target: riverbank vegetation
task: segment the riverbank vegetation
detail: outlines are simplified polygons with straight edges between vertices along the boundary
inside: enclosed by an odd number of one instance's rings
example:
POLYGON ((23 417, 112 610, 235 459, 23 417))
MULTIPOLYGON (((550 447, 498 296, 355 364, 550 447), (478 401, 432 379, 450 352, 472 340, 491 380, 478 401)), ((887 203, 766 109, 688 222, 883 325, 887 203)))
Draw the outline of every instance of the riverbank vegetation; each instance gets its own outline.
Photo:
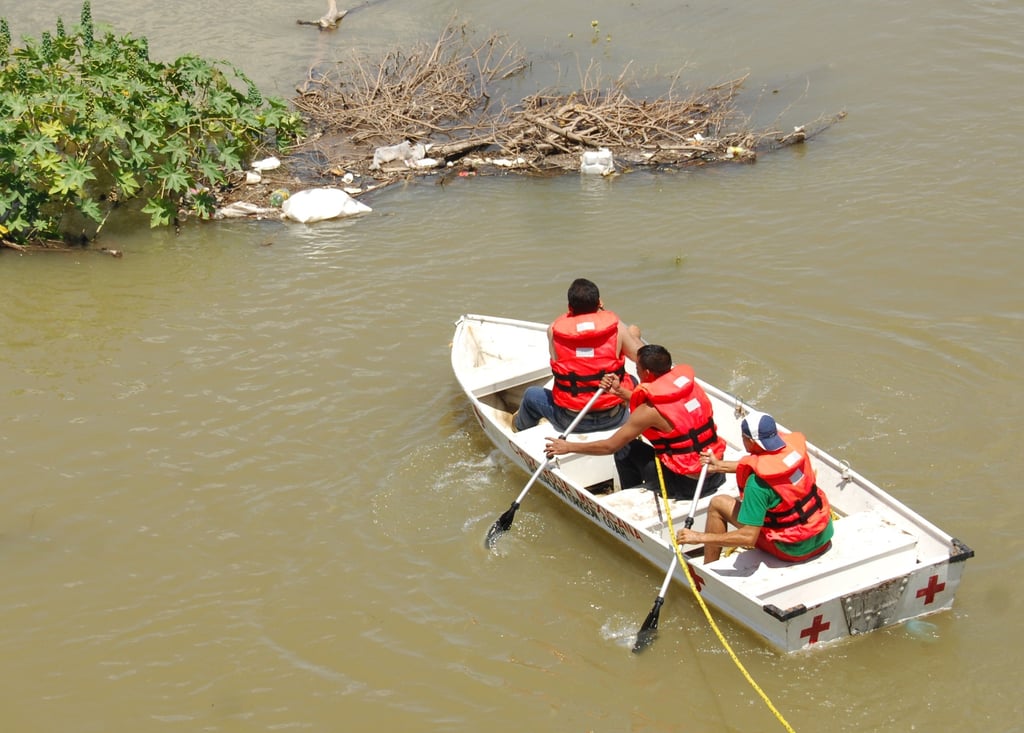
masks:
POLYGON ((581 171, 581 156, 600 153, 603 174, 755 161, 760 154, 806 140, 843 117, 841 113, 789 129, 755 129, 736 104, 744 77, 695 91, 684 88, 681 72, 665 78, 666 89, 652 97, 639 94, 628 69, 608 79, 594 65, 581 69, 576 90, 550 89, 515 98, 532 66, 523 50, 497 33, 478 39, 465 25, 449 21, 434 41, 388 51, 375 58, 356 53, 335 63, 312 66, 291 100, 264 98, 246 74, 229 64, 188 55, 166 64, 150 59, 146 39, 94 30, 89 0, 85 0, 79 26, 69 31, 58 19, 56 30, 13 49, 6 23, 0 18, 0 242, 9 246, 61 239, 83 244, 94 239, 114 210, 134 205, 155 226, 177 224, 185 217, 209 218, 236 204, 263 217, 275 211, 286 188, 338 186, 355 196, 415 177, 429 176, 441 184, 451 175, 522 173, 547 175, 581 171), (265 172, 247 170, 257 154, 280 155, 282 166, 265 172))
POLYGON ((230 175, 245 167, 268 133, 276 136, 277 144, 293 142, 302 128, 301 117, 282 99, 264 98, 252 81, 232 65, 187 55, 167 64, 150 59, 146 39, 94 28, 89 0, 85 0, 78 26, 70 30, 58 19, 55 31, 24 39, 21 47, 13 48, 7 21, 0 18, 0 239, 10 246, 57 239, 88 240, 94 238, 115 209, 136 203, 154 226, 174 224, 181 215, 211 216, 223 189, 231 186, 230 175))

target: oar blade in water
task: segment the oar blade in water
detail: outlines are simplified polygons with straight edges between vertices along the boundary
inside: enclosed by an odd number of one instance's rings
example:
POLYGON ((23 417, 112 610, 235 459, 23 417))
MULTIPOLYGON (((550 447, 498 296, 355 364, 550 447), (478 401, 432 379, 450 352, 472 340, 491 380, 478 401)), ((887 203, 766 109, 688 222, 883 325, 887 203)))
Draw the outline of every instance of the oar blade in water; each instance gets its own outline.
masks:
MULTIPOLYGON (((488 548, 492 549, 499 535, 510 528, 516 512, 527 493, 535 482, 554 460, 554 456, 548 456, 546 460, 540 463, 535 471, 518 497, 511 506, 495 523, 488 532, 485 543, 488 548)), ((605 387, 600 387, 589 401, 573 420, 567 429, 558 436, 563 439, 571 433, 599 399, 606 391, 605 387)))
MULTIPOLYGON (((638 653, 651 644, 655 639, 659 613, 670 583, 679 561, 679 550, 673 537, 673 557, 653 607, 640 629, 633 649, 634 653, 638 653)), ((700 497, 708 470, 708 464, 703 465, 685 523, 686 528, 691 529, 698 499, 700 497)), ((663 493, 666 491, 660 463, 656 459, 655 464, 658 471, 659 482, 663 493)))
POLYGON ((505 533, 511 527, 518 505, 515 501, 510 508, 499 517, 489 529, 485 538, 485 546, 489 549, 493 549, 501 535, 505 533))
POLYGON ((637 638, 632 649, 633 653, 638 653, 642 651, 652 644, 657 634, 658 623, 661 606, 664 600, 660 595, 656 600, 652 609, 643 623, 637 635, 637 638))

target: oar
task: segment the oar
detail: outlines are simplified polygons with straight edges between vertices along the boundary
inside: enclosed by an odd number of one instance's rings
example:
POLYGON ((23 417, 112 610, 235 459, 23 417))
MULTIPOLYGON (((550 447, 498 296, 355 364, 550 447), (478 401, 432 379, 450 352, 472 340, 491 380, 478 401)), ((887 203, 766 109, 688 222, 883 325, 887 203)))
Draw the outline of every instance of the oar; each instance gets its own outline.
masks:
MULTIPOLYGON (((544 470, 553 462, 554 458, 548 458, 535 471, 520 494, 507 510, 500 516, 490 528, 486 536, 485 545, 489 548, 493 548, 499 536, 510 528, 513 522, 515 514, 528 491, 544 470)), ((600 397, 606 390, 600 387, 594 395, 578 414, 568 427, 558 436, 561 440, 571 433, 600 397)))
MULTIPOLYGON (((632 651, 637 654, 642 651, 653 642, 656 635, 660 611, 668 588, 678 563, 678 555, 673 550, 673 558, 658 595, 650 612, 643 623, 639 631, 632 651)), ((701 494, 708 469, 708 463, 702 466, 697 485, 684 525, 686 529, 692 528, 696 506, 701 494)))

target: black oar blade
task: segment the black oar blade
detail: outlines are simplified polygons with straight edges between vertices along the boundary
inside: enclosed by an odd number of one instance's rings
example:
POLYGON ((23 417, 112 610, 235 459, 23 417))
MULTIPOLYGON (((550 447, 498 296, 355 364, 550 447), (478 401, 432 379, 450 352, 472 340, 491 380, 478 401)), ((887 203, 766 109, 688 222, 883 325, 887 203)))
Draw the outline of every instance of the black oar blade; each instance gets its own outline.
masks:
POLYGON ((485 538, 485 547, 488 549, 494 549, 499 538, 506 530, 501 527, 499 522, 496 521, 489 529, 485 538))
POLYGON ((652 644, 657 634, 659 615, 664 599, 659 596, 656 600, 652 609, 643 623, 637 635, 637 638, 632 649, 633 653, 639 653, 652 644))
POLYGON ((518 502, 514 502, 509 509, 500 516, 489 529, 485 539, 485 546, 489 549, 493 549, 496 544, 499 537, 510 528, 514 519, 516 511, 519 505, 518 502))

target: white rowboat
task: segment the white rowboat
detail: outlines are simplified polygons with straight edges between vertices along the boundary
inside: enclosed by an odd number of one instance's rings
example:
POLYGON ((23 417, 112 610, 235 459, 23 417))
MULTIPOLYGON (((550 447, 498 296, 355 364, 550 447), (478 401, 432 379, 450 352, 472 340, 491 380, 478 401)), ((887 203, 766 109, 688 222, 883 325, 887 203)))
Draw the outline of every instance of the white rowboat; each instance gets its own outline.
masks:
MULTIPOLYGON (((843 463, 809 443, 819 488, 827 494, 835 514, 833 547, 821 556, 801 563, 784 563, 755 548, 737 551, 705 566, 700 546, 683 547, 695 585, 708 605, 759 634, 773 646, 789 653, 951 608, 971 549, 923 518, 843 463)), ((501 452, 528 473, 536 472, 546 460, 545 440, 558 432, 546 423, 514 434, 510 421, 528 385, 552 386, 546 324, 467 314, 457 321, 452 346, 452 367, 482 429, 501 452)), ((667 521, 660 516, 650 490, 620 486, 612 457, 571 454, 550 462, 537 480, 569 506, 666 573, 674 557, 667 521)), ((734 460, 743 454, 740 432, 741 418, 753 408, 699 379, 713 405, 718 431, 728 444, 725 460, 734 460)), ((691 502, 671 502, 673 528, 681 529, 691 502)), ((702 498, 696 506, 694 529, 703 530, 710 496, 702 498)), ((573 434, 573 440, 602 439, 611 433, 573 434)), ((673 579, 688 587, 685 570, 677 565, 673 579)), ((718 491, 736 493, 735 481, 730 480, 718 491)))

